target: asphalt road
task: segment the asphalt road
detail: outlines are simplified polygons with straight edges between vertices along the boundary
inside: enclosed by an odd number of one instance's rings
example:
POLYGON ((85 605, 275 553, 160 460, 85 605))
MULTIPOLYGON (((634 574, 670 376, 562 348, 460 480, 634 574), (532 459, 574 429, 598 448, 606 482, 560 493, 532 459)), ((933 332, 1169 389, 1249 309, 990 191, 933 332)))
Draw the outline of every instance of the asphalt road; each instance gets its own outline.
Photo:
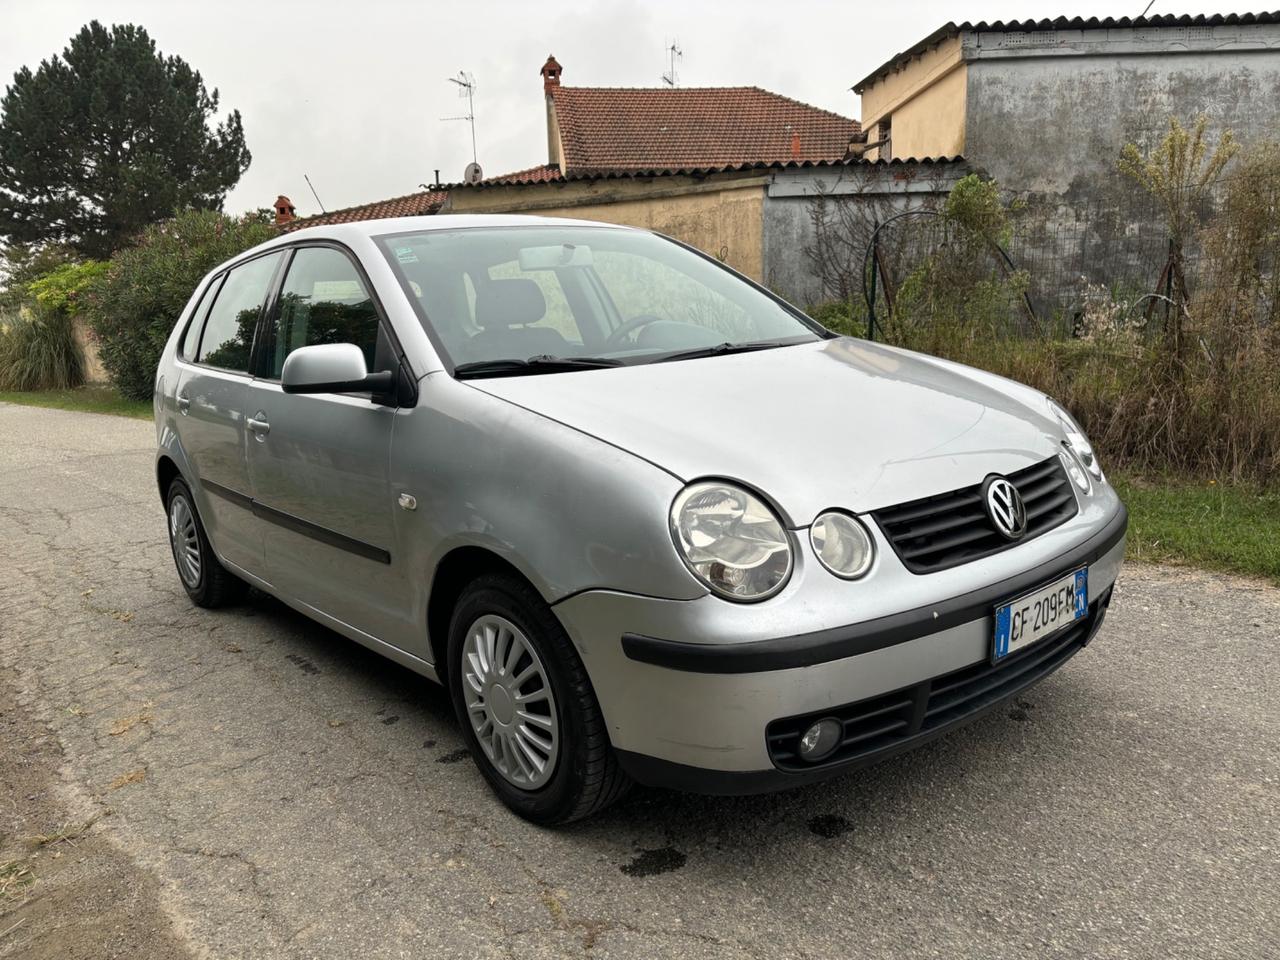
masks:
MULTIPOLYGON (((60 793, 105 815, 89 831, 129 861, 177 941, 194 956, 259 958, 560 957, 1277 957, 1280 926, 1280 590, 1244 579, 1138 566, 1126 568, 1104 631, 1084 653, 1008 709, 921 750, 837 782, 761 798, 713 799, 640 789, 604 817, 553 832, 526 825, 496 804, 470 762, 444 698, 423 680, 258 595, 232 611, 204 612, 188 604, 173 569, 151 470, 154 432, 147 422, 0 405, 0 654, 17 703, 61 745, 60 793)), ((0 941, 0 955, 19 956, 42 932, 38 915, 0 941)), ((39 876, 25 896, 43 896, 39 876)))

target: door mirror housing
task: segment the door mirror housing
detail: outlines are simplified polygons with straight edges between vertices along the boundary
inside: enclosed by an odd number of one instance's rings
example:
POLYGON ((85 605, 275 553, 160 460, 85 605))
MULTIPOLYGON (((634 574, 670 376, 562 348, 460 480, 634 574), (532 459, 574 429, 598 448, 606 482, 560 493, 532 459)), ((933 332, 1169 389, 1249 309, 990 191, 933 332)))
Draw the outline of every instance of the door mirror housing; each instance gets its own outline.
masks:
POLYGON ((395 375, 391 370, 369 374, 362 350, 352 343, 304 346, 293 351, 285 358, 281 378, 284 393, 340 393, 369 392, 375 395, 391 394, 395 386, 395 375))

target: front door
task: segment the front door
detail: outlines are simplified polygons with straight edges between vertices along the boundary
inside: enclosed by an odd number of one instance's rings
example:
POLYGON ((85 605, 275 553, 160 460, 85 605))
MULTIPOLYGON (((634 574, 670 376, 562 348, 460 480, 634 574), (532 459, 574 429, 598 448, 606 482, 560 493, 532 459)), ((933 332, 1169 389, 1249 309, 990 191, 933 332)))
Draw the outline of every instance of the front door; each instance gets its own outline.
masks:
POLYGON ((287 268, 276 307, 267 325, 259 360, 261 376, 249 385, 247 457, 257 516, 262 522, 269 578, 278 591, 377 639, 401 637, 410 603, 395 546, 395 505, 389 481, 390 438, 397 408, 374 402, 367 394, 284 394, 279 382, 285 358, 295 348, 316 344, 352 343, 364 350, 369 371, 395 368, 397 361, 366 283, 346 253, 332 246, 298 248, 287 268))

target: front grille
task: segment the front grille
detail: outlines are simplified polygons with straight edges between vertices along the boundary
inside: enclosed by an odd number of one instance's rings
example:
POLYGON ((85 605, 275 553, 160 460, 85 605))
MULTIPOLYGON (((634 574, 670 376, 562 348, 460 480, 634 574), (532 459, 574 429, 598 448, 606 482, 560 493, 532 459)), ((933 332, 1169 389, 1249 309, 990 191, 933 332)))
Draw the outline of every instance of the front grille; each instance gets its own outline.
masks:
POLYGON ((778 768, 794 771, 810 770, 852 760, 865 759, 922 735, 932 733, 957 723, 1034 684, 1059 667, 1087 643, 1098 620, 1099 609, 1108 605, 1110 591, 1092 605, 1088 615, 1056 636, 994 664, 984 661, 894 692, 822 712, 772 722, 765 731, 770 757, 778 768), (840 746, 829 756, 817 764, 804 761, 798 755, 799 738, 811 724, 828 716, 842 722, 843 736, 840 746))
POLYGON ((872 515, 908 570, 917 574, 932 573, 988 556, 1044 533, 1076 515, 1078 506, 1070 480, 1059 457, 1055 457, 1008 475, 1007 479, 1017 488, 1027 510, 1027 531, 1020 540, 1010 541, 996 531, 984 507, 981 484, 877 510, 872 515))

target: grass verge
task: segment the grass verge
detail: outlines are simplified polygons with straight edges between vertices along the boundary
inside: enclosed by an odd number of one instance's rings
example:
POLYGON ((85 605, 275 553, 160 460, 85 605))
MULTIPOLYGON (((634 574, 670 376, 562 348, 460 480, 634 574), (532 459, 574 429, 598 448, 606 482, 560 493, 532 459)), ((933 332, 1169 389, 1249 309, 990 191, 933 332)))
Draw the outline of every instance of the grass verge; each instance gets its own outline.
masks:
POLYGON ((1128 557, 1154 562, 1177 563, 1260 576, 1280 585, 1280 491, 1173 478, 1150 478, 1117 475, 1110 478, 1130 511, 1128 557))
POLYGON ((28 391, 0 391, 0 402, 104 414, 120 415, 140 419, 151 420, 153 415, 151 402, 129 400, 122 397, 113 387, 100 385, 89 385, 77 388, 28 391))

